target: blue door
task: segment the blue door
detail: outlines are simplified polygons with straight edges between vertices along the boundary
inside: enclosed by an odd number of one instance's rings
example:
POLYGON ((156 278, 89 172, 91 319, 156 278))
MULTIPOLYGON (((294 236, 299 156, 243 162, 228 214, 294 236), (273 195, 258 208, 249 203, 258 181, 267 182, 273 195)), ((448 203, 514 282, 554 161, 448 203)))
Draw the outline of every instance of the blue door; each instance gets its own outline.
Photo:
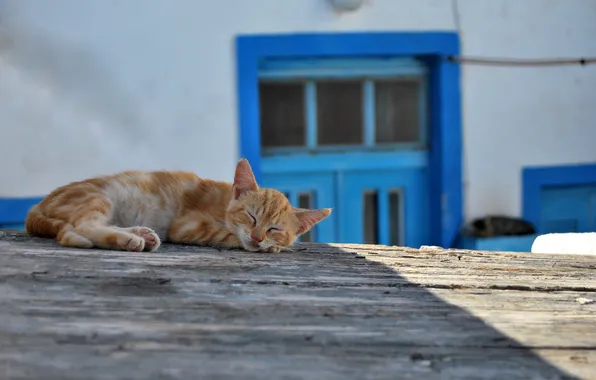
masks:
POLYGON ((330 207, 334 209, 330 217, 315 227, 311 233, 302 237, 302 241, 361 243, 418 246, 429 243, 429 212, 427 70, 424 64, 416 60, 380 57, 363 59, 332 59, 270 60, 259 63, 259 99, 260 109, 262 186, 273 187, 285 192, 294 206, 315 208, 330 207))

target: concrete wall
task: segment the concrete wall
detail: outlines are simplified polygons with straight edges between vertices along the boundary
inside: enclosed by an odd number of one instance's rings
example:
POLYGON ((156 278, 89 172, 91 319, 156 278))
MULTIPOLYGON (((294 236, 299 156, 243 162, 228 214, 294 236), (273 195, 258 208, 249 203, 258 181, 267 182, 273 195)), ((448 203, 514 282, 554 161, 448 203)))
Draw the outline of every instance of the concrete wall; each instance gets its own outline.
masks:
MULTIPOLYGON (((592 0, 494 0, 490 1, 459 0, 456 7, 448 0, 369 0, 366 6, 354 14, 336 14, 324 0, 224 0, 212 1, 178 0, 169 2, 153 0, 106 1, 102 0, 0 0, 0 160, 3 164, 0 196, 41 195, 68 181, 124 169, 187 169, 215 179, 230 180, 238 153, 234 36, 244 33, 343 31, 455 30, 460 26, 464 55, 523 58, 596 56, 596 2, 592 0), (454 9, 459 8, 459 24, 454 9)), ((466 216, 473 217, 489 212, 520 214, 520 171, 523 166, 596 161, 596 107, 591 106, 596 96, 596 67, 510 68, 465 65, 463 73, 463 96, 466 216)))

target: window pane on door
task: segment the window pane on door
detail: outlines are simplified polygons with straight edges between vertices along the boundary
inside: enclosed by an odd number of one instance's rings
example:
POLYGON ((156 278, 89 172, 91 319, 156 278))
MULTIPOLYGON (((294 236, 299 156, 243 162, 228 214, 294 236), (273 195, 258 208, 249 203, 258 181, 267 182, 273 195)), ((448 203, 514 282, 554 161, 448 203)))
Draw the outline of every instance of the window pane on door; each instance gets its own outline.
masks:
POLYGON ((365 191, 363 195, 364 197, 363 201, 364 207, 363 223, 364 241, 365 244, 378 244, 378 195, 377 191, 371 191, 365 191))
POLYGON ((412 79, 402 79, 400 80, 387 80, 375 82, 375 95, 376 143, 395 143, 418 142, 421 136, 421 130, 420 93, 422 84, 422 80, 412 79))
POLYGON ((363 87, 361 81, 321 81, 316 84, 317 88, 317 103, 318 145, 360 145, 363 141, 363 112, 362 107, 363 87))
POLYGON ((305 114, 304 87, 303 83, 286 83, 282 82, 274 83, 261 82, 259 86, 260 102, 261 132, 261 142, 263 147, 274 147, 305 146, 305 114))
POLYGON ((403 226, 402 219, 402 194, 400 190, 395 190, 388 193, 389 198, 389 211, 390 245, 402 245, 402 236, 403 232, 402 231, 403 226))

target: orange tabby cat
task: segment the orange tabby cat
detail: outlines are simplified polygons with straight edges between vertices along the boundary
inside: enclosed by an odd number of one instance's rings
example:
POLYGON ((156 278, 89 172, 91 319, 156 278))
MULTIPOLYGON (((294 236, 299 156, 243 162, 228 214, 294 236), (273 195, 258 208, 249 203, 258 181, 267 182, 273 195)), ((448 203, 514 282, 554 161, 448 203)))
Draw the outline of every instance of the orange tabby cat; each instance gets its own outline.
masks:
POLYGON ((107 249, 131 251, 155 251, 160 245, 162 240, 177 243, 215 246, 225 248, 243 248, 249 251, 278 252, 292 245, 298 236, 306 232, 331 213, 331 209, 319 209, 311 210, 294 208, 283 194, 274 189, 259 188, 247 159, 241 159, 237 165, 233 184, 201 178, 190 172, 170 171, 147 172, 131 171, 72 183, 54 190, 40 203, 32 207, 26 219, 26 231, 36 236, 56 238, 60 245, 83 248, 97 247, 107 249))

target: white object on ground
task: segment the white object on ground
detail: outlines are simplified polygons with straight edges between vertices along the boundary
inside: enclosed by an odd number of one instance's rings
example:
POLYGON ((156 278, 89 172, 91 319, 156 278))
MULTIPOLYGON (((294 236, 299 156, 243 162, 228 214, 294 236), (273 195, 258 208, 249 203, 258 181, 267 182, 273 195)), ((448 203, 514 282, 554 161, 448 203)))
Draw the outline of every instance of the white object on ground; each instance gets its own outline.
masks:
POLYGON ((420 250, 442 250, 445 249, 439 246, 434 246, 422 245, 420 248, 420 250))
POLYGON ((596 232, 587 232, 585 233, 552 233, 538 236, 534 241, 531 250, 532 253, 565 254, 596 255, 596 232))

